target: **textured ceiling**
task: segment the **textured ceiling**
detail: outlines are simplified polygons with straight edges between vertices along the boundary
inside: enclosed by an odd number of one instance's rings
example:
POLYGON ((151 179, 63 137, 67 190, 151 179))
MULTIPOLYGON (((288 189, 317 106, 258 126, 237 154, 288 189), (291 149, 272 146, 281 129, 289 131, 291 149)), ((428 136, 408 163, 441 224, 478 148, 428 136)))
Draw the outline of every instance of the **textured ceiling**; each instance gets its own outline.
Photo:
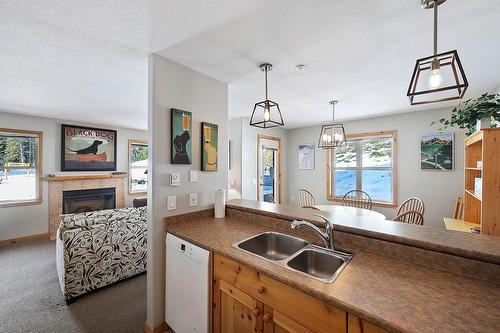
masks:
MULTIPOLYGON (((155 52, 187 66, 229 83, 231 116, 248 116, 254 103, 263 98, 263 76, 257 66, 264 61, 272 62, 274 68, 269 77, 271 99, 279 102, 288 128, 327 122, 331 118, 328 102, 332 97, 340 100, 337 110, 338 119, 351 119, 420 109, 408 105, 406 90, 415 60, 430 54, 432 42, 432 11, 420 9, 418 0, 341 1, 335 0, 252 0, 233 0, 81 1, 41 0, 36 1, 4 0, 0 2, 0 110, 138 128, 147 128, 147 54, 155 52), (294 68, 300 63, 307 65, 301 72, 294 68)), ((500 86, 500 0, 459 1, 450 0, 440 7, 439 50, 444 51, 457 48, 470 84, 466 98, 500 86)), ((441 107, 448 104, 439 103, 429 107, 441 107)))

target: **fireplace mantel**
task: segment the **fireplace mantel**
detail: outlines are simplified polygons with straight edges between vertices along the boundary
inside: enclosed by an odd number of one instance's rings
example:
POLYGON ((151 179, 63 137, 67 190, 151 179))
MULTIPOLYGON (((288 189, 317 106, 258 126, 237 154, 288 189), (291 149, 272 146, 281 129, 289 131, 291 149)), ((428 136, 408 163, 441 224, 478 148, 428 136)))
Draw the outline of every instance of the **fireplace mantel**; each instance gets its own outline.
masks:
POLYGON ((121 174, 93 175, 82 175, 60 176, 46 176, 42 178, 45 181, 51 182, 54 181, 62 181, 83 180, 99 179, 120 178, 125 178, 127 177, 127 173, 123 173, 125 174, 121 174))
POLYGON ((127 173, 115 175, 111 174, 91 175, 79 175, 44 177, 43 180, 47 181, 49 185, 49 235, 51 239, 55 239, 60 220, 63 205, 62 201, 63 197, 63 191, 89 189, 110 188, 112 187, 116 189, 116 208, 121 208, 125 207, 125 182, 127 177, 127 173))

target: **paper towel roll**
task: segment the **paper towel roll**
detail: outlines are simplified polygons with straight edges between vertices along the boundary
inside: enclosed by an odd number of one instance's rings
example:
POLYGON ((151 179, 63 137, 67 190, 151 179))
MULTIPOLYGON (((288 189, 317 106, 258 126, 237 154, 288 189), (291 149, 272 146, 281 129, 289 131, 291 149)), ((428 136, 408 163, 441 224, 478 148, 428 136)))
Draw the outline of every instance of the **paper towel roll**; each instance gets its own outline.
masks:
POLYGON ((214 199, 215 209, 215 218, 224 218, 225 216, 225 191, 222 189, 217 189, 214 194, 215 200, 214 199))

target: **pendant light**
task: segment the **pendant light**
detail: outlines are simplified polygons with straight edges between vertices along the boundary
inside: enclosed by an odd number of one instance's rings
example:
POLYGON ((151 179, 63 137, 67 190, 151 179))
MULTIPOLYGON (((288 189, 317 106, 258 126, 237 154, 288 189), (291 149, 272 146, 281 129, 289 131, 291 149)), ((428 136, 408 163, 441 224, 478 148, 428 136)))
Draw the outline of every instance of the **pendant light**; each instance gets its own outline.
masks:
POLYGON ((265 95, 266 99, 264 101, 256 103, 254 106, 252 114, 250 121, 250 126, 259 127, 264 129, 273 127, 284 126, 284 124, 281 112, 278 103, 272 101, 268 99, 268 72, 272 70, 272 65, 268 63, 260 64, 260 69, 265 72, 265 95))
POLYGON ((433 55, 423 58, 417 60, 407 92, 411 105, 425 104, 445 101, 457 99, 461 99, 464 95, 468 86, 468 82, 459 57, 456 50, 446 52, 438 54, 437 49, 437 31, 438 9, 439 5, 443 4, 446 0, 421 0, 421 6, 425 9, 433 9, 434 13, 434 18, 433 55))
POLYGON ((334 119, 335 105, 339 101, 334 100, 329 102, 330 105, 332 105, 332 124, 322 126, 318 143, 318 148, 323 149, 331 149, 338 146, 345 144, 346 140, 345 132, 344 127, 342 123, 335 123, 334 119))

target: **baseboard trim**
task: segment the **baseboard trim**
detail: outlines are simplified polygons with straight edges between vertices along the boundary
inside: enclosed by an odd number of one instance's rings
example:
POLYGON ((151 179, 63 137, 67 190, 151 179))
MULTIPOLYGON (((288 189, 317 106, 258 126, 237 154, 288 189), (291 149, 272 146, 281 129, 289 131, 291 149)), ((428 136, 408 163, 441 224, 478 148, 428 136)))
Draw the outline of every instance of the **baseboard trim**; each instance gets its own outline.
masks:
POLYGON ((48 233, 39 233, 41 234, 37 234, 10 239, 4 240, 0 240, 0 246, 4 246, 17 243, 18 242, 32 240, 36 239, 45 238, 49 239, 49 237, 48 233))
POLYGON ((165 332, 168 328, 168 325, 164 322, 159 325, 155 327, 150 327, 147 322, 146 320, 144 323, 144 333, 161 333, 165 332))

